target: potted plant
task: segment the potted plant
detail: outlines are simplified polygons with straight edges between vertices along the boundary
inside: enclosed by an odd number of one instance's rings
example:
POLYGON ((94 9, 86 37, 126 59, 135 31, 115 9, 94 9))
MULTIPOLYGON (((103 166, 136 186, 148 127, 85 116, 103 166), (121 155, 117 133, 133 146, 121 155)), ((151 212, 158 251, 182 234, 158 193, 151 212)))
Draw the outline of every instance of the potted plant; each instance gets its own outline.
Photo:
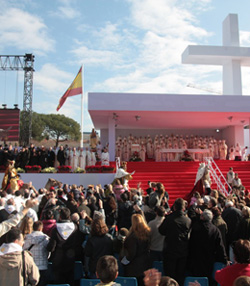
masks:
POLYGON ((59 166, 57 167, 58 171, 58 173, 70 173, 72 169, 72 167, 68 165, 62 165, 64 166, 59 166))
POLYGON ((189 150, 185 150, 182 155, 180 159, 182 161, 194 161, 194 160, 191 155, 188 151, 189 150))
POLYGON ((89 173, 100 173, 101 171, 101 166, 93 165, 95 166, 87 166, 86 168, 86 172, 89 173))
POLYGON ((79 167, 78 167, 72 172, 75 173, 85 173, 87 172, 83 169, 79 167))
POLYGON ((57 169, 53 167, 48 167, 43 169, 42 168, 41 173, 57 173, 57 169))
POLYGON ((25 167, 26 173, 40 173, 41 169, 41 166, 37 165, 31 165, 33 166, 27 165, 25 167))
POLYGON ((18 167, 16 170, 17 173, 25 173, 25 170, 22 168, 18 167))
POLYGON ((139 152, 137 152, 135 151, 129 161, 135 162, 139 162, 142 161, 140 157, 139 156, 139 152))
POLYGON ((110 165, 108 166, 102 166, 102 172, 105 173, 111 173, 115 172, 115 167, 110 165))

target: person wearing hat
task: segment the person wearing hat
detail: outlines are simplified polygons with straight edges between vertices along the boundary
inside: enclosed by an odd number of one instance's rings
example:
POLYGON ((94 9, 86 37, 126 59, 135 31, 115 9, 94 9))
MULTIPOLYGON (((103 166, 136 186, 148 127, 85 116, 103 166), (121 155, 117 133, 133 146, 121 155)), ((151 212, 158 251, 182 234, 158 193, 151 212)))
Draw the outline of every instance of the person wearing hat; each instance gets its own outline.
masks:
MULTIPOLYGON (((126 172, 123 168, 118 168, 116 174, 115 173, 115 178, 112 184, 114 188, 114 190, 116 185, 121 185, 123 186, 125 190, 129 190, 128 181, 132 179, 132 174, 133 176, 134 172, 130 173, 126 172)), ((115 190, 113 191, 115 192, 115 190)))

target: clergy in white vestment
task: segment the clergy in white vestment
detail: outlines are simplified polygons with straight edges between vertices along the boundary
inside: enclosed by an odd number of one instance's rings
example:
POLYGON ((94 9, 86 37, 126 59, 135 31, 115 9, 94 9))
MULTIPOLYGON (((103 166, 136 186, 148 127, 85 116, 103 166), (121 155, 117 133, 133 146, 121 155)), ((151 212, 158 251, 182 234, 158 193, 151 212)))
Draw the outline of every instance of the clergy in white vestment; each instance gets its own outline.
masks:
POLYGON ((127 143, 124 143, 122 154, 122 160, 128 162, 129 160, 129 152, 127 143))
POLYGON ((235 151, 234 146, 231 146, 229 150, 229 160, 230 160, 234 161, 235 159, 235 151))
POLYGON ((79 158, 79 167, 85 170, 86 164, 86 151, 82 148, 80 149, 79 158))
MULTIPOLYGON (((161 144, 158 143, 155 148, 155 161, 158 162, 162 161, 161 154, 162 156, 161 149, 161 144)), ((162 144, 164 144, 165 145, 163 141, 162 140, 162 144)))
POLYGON ((235 149, 235 159, 236 161, 240 161, 241 159, 242 154, 241 147, 239 144, 240 143, 237 143, 235 149))
POLYGON ((147 154, 148 158, 153 158, 154 152, 154 147, 151 139, 150 138, 147 144, 147 154))
POLYGON ((139 154, 140 158, 144 163, 145 161, 146 153, 146 149, 144 143, 143 145, 143 141, 142 144, 140 146, 140 150, 139 154))
POLYGON ((71 148, 70 147, 66 149, 65 154, 66 154, 65 163, 66 166, 71 166, 70 157, 71 148))
POLYGON ((95 166, 96 164, 96 156, 95 152, 91 151, 90 154, 91 152, 91 166, 95 166))
POLYGON ((98 141, 96 148, 98 158, 101 160, 101 156, 103 147, 100 141, 98 141))
POLYGON ((224 139, 223 141, 222 139, 222 142, 220 148, 220 160, 226 160, 227 152, 228 147, 227 146, 224 139))
POLYGON ((70 153, 70 164, 72 168, 72 172, 73 171, 78 167, 79 156, 78 152, 74 146, 70 153))
POLYGON ((92 157, 91 152, 90 153, 88 146, 86 149, 86 166, 93 166, 91 165, 92 161, 91 158, 92 157))
POLYGON ((101 156, 101 165, 104 166, 109 166, 110 164, 109 159, 110 161, 109 154, 110 153, 108 153, 106 148, 104 148, 102 153, 101 156))

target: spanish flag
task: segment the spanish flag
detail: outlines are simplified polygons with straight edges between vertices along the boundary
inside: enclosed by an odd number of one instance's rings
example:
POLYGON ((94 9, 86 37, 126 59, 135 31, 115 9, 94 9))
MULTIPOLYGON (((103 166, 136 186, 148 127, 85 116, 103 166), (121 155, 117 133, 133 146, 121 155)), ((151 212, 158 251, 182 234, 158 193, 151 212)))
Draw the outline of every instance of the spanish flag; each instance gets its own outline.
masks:
POLYGON ((62 106, 68 97, 77 95, 82 93, 82 67, 81 67, 77 75, 74 80, 70 86, 64 94, 60 99, 59 103, 56 110, 59 111, 59 110, 62 106))

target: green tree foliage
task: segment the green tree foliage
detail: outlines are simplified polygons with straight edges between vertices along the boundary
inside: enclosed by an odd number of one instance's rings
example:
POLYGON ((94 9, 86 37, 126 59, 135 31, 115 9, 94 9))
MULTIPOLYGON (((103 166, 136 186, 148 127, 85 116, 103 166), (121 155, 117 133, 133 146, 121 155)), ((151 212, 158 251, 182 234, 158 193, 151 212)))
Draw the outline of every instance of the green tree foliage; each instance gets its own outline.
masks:
MULTIPOLYGON (((59 140, 64 140, 68 139, 73 140, 79 140, 81 135, 80 130, 80 125, 74 120, 70 118, 60 114, 41 114, 33 112, 32 117, 32 138, 36 140, 40 141, 45 138, 52 139, 56 140, 56 146, 58 146, 59 140)), ((21 112, 20 121, 20 134, 22 134, 22 121, 25 113, 21 112)))

